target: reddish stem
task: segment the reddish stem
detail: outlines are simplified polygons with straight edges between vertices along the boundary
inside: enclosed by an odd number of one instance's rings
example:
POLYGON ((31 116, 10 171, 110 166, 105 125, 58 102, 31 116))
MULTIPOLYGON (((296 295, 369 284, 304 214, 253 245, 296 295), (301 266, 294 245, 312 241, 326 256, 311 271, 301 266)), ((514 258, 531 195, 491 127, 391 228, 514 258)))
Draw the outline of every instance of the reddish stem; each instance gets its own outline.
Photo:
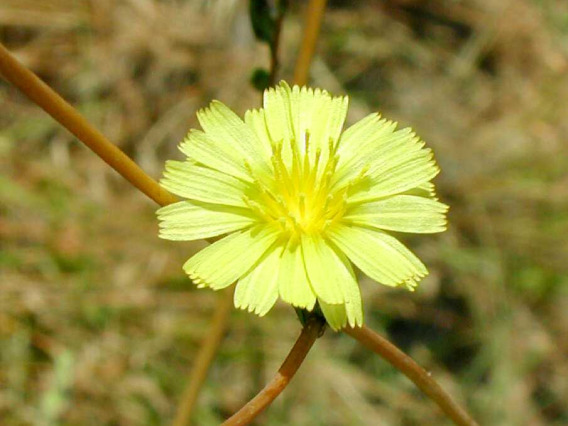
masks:
POLYGON ((431 374, 426 371, 411 358, 387 340, 370 329, 365 326, 358 328, 347 328, 343 331, 357 340, 366 347, 379 355, 404 374, 417 385, 417 387, 438 405, 442 410, 456 425, 463 426, 479 426, 465 410, 460 407, 441 387, 431 376, 431 374))
POLYGON ((308 321, 286 359, 273 379, 251 400, 236 413, 224 422, 221 426, 238 426, 247 425, 257 417, 286 387, 299 368, 315 341, 321 334, 325 325, 319 318, 312 317, 308 321))

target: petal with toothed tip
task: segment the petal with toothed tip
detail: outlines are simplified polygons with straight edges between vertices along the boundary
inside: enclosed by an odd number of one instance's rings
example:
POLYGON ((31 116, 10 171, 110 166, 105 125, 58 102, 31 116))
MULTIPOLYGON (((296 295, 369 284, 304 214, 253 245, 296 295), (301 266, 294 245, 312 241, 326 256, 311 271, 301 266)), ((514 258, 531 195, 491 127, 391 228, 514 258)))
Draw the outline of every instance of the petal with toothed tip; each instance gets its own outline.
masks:
POLYGON ((240 278, 237 284, 234 297, 235 308, 244 309, 263 317, 272 307, 275 303, 278 297, 278 279, 281 266, 280 258, 282 250, 282 245, 278 247, 268 250, 255 268, 251 269, 246 275, 240 278))
POLYGON ((216 290, 227 287, 247 273, 259 260, 278 238, 280 232, 273 227, 259 225, 243 231, 233 233, 205 248, 189 259, 183 266, 184 270, 198 287, 209 287, 216 290))
POLYGON ((278 280, 278 285, 280 297, 286 302, 296 307, 312 310, 316 301, 316 297, 313 290, 310 285, 305 266, 303 253, 300 245, 290 240, 282 252, 280 270, 278 280))
POLYGON ((246 211, 230 207, 190 201, 182 201, 160 208, 157 212, 160 227, 159 236, 163 239, 189 241, 214 237, 231 232, 239 231, 244 228, 252 226, 257 220, 246 211))
POLYGON ((432 199, 408 195, 397 195, 367 203, 357 204, 349 208, 343 218, 344 222, 355 224, 359 226, 402 232, 423 233, 432 233, 441 232, 446 229, 446 214, 448 206, 432 199))
POLYGON ((416 281, 428 274, 427 270, 420 260, 401 243, 395 238, 381 231, 352 226, 337 224, 328 230, 327 234, 331 241, 360 269, 372 279, 384 285, 393 286, 406 285, 407 281, 412 280, 416 281))
POLYGON ((205 202, 246 208, 248 207, 243 200, 243 194, 251 193, 254 189, 249 183, 222 172, 187 161, 183 162, 169 160, 166 164, 163 178, 160 181, 160 185, 167 190, 179 196, 190 199, 205 202))

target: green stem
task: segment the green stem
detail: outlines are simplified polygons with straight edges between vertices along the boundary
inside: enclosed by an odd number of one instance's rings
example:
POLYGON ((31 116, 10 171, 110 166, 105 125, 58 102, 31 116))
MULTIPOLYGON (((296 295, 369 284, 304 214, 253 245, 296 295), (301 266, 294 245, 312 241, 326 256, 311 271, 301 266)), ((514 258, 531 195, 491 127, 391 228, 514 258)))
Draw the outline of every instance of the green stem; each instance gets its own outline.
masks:
POLYGON ((279 5, 275 24, 275 28, 272 42, 270 44, 270 71, 269 86, 275 86, 277 77, 280 65, 278 56, 281 36, 282 27, 286 9, 287 8, 279 5))

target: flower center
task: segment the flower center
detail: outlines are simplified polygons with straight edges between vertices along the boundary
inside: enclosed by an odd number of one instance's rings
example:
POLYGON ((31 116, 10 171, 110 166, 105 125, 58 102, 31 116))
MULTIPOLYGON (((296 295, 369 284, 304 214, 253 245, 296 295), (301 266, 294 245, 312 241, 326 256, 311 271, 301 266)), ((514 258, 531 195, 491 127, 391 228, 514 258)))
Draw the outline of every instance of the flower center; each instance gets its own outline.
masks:
POLYGON ((309 133, 305 134, 303 147, 299 146, 296 140, 291 140, 286 145, 282 141, 272 144, 272 154, 271 159, 273 171, 273 175, 269 183, 264 179, 259 179, 254 176, 249 165, 247 168, 255 180, 256 186, 255 196, 245 199, 248 205, 268 222, 277 222, 284 232, 291 237, 299 237, 301 233, 310 234, 321 233, 329 225, 343 216, 346 204, 346 188, 334 191, 331 185, 339 158, 336 154, 336 144, 330 139, 326 151, 318 148, 314 150, 310 148, 309 133))

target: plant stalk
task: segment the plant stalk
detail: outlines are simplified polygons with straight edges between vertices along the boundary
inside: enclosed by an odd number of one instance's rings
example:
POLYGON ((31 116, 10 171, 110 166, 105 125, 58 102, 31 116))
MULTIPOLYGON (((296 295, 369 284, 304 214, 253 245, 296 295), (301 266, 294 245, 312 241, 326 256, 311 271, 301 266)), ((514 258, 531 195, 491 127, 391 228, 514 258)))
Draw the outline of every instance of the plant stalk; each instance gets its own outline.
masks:
POLYGON ((299 53, 297 59, 294 74, 294 83, 300 86, 307 85, 309 78, 309 70, 314 54, 327 0, 310 0, 307 9, 304 27, 304 31, 299 53))
POLYGON ((425 370, 411 358, 389 341, 367 327, 365 326, 358 328, 347 328, 343 329, 344 332, 357 340, 363 345, 383 358, 413 381, 419 389, 437 404, 442 410, 456 425, 463 426, 478 426, 474 419, 452 399, 432 377, 430 373, 425 370))
POLYGON ((158 183, 143 171, 137 164, 93 126, 72 106, 46 84, 36 75, 22 64, 0 43, 0 73, 8 81, 18 88, 25 95, 44 110, 88 147, 129 182, 154 201, 163 206, 178 201, 175 197, 167 191, 160 187, 158 183))
POLYGON ((228 321, 233 303, 233 290, 226 290, 220 295, 216 305, 214 314, 206 336, 200 346, 198 353, 191 370, 188 383, 182 395, 172 426, 185 426, 190 424, 191 416, 200 391, 205 381, 207 374, 227 328, 228 321))
POLYGON ((303 328, 300 335, 283 363, 274 378, 252 399, 236 413, 224 422, 221 426, 241 426, 250 424, 265 408, 271 404, 274 400, 287 386, 301 365, 315 341, 323 332, 325 324, 319 317, 312 316, 303 328))

